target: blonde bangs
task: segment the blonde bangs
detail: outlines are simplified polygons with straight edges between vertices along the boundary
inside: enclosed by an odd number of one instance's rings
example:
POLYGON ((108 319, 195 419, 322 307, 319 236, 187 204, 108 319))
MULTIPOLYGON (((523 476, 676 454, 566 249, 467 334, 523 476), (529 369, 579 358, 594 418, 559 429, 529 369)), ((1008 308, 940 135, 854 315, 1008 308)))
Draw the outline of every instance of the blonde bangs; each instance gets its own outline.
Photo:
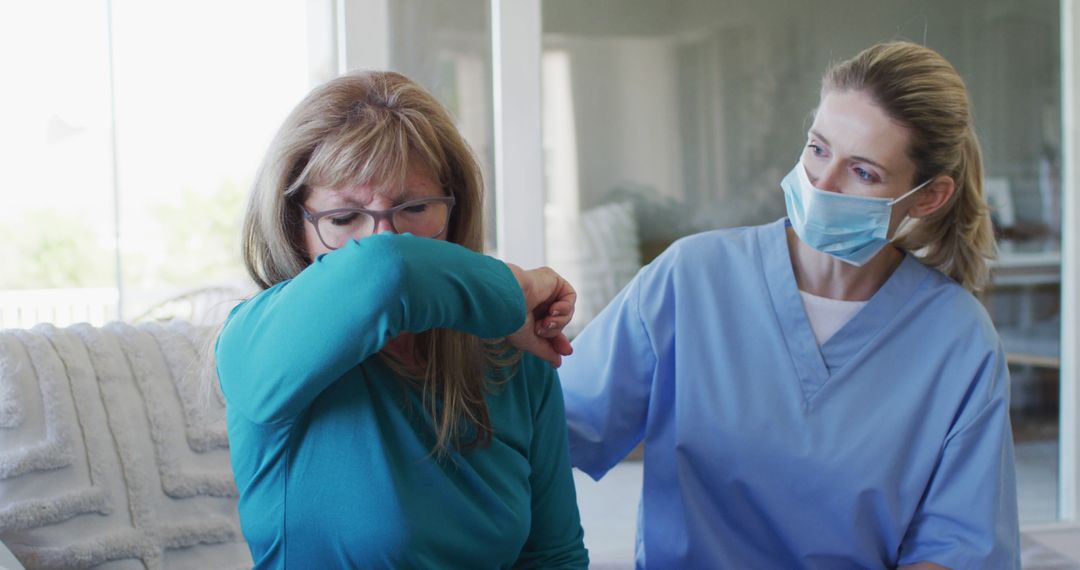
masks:
POLYGON ((304 169, 292 184, 291 191, 312 187, 337 188, 352 186, 374 186, 378 188, 401 188, 411 168, 419 166, 428 171, 442 186, 446 186, 446 156, 426 142, 435 136, 435 129, 422 117, 414 118, 382 108, 367 107, 364 111, 366 116, 352 118, 315 147, 304 169))

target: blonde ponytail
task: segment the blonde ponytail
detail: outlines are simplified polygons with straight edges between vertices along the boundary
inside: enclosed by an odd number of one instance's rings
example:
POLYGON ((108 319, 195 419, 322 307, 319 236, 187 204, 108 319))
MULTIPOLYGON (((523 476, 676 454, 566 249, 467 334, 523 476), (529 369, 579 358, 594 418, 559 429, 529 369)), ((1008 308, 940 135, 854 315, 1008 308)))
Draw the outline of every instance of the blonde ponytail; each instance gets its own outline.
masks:
POLYGON ((909 220, 901 229, 895 241, 897 246, 912 253, 923 263, 941 271, 969 290, 978 291, 987 284, 989 277, 988 261, 994 257, 995 247, 988 206, 983 191, 983 170, 980 146, 974 131, 967 90, 958 73, 941 55, 931 49, 908 42, 891 42, 876 45, 829 69, 823 80, 823 91, 861 91, 871 96, 890 117, 911 130, 911 144, 907 152, 917 167, 913 183, 939 176, 950 176, 956 185, 954 194, 946 204, 928 216, 909 220))
POLYGON ((969 290, 978 291, 984 288, 989 280, 988 260, 995 256, 995 244, 988 206, 984 197, 980 147, 974 133, 969 131, 963 146, 960 160, 954 174, 956 189, 949 203, 929 216, 911 221, 895 242, 904 249, 915 252, 920 261, 945 273, 969 290))

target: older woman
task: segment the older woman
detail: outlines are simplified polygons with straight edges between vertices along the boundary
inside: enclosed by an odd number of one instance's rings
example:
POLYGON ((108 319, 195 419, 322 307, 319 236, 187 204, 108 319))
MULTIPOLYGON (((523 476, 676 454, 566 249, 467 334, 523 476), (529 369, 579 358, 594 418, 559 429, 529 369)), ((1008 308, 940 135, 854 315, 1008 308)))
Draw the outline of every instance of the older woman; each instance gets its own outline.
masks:
POLYGON ((478 167, 445 110, 428 93, 404 77, 391 73, 361 73, 342 77, 314 90, 289 116, 271 144, 251 195, 244 226, 244 259, 249 272, 263 291, 234 310, 219 336, 216 353, 221 388, 226 398, 232 461, 240 494, 240 518, 257 567, 352 568, 499 568, 505 567, 584 568, 587 563, 569 463, 562 395, 553 367, 571 349, 561 331, 572 315, 575 294, 568 284, 547 269, 525 271, 482 254, 481 185, 478 167))
POLYGON ((895 42, 873 46, 825 73, 819 106, 796 164, 779 185, 786 198, 788 217, 767 225, 710 232, 682 239, 646 268, 575 341, 575 354, 562 369, 573 463, 598 479, 640 441, 645 441, 644 484, 639 521, 637 564, 652 568, 1019 568, 1017 504, 1009 413, 1009 378, 1003 347, 986 313, 971 292, 984 284, 994 241, 982 186, 981 159, 964 84, 954 68, 935 51, 911 43, 895 42))

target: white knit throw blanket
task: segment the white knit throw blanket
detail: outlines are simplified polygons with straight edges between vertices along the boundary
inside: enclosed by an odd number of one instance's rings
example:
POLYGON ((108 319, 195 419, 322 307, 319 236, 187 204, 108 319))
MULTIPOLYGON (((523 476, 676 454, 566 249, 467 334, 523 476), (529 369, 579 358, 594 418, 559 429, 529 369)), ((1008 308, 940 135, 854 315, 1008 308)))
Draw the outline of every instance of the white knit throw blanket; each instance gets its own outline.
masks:
POLYGON ((146 568, 242 568, 253 564, 240 531, 236 509, 236 490, 229 463, 223 400, 205 356, 210 329, 176 322, 133 326, 117 322, 99 328, 83 324, 62 329, 42 324, 30 330, 0 330, 0 539, 27 568, 82 568, 128 559, 146 568))

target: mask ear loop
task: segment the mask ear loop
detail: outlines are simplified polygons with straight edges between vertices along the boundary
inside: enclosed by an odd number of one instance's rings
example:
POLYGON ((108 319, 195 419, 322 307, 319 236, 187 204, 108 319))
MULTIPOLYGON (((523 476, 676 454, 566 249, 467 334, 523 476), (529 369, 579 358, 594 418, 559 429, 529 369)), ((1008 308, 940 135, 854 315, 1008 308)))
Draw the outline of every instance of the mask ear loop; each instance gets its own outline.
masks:
MULTIPOLYGON (((889 239, 889 243, 894 243, 897 239, 906 234, 909 227, 917 223, 916 219, 910 216, 906 216, 899 224, 895 232, 893 237, 889 239)), ((936 178, 936 176, 928 179, 903 195, 897 198, 889 203, 890 207, 898 203, 925 187, 936 178)))
POLYGON ((905 199, 926 186, 937 177, 931 177, 922 183, 912 189, 903 195, 889 202, 889 205, 892 206, 896 204, 905 199))

